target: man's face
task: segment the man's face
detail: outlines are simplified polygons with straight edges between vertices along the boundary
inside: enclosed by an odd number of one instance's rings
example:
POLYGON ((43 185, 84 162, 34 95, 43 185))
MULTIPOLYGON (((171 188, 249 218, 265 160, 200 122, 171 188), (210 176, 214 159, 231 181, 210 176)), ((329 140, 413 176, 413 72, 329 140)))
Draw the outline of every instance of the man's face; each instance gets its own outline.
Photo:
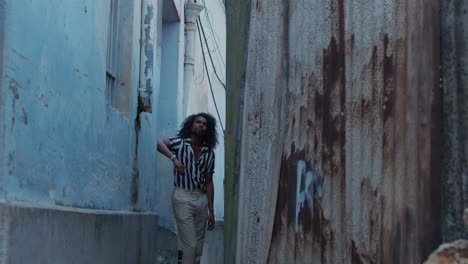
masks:
POLYGON ((192 134, 193 134, 197 136, 204 136, 207 130, 207 121, 204 117, 200 116, 197 116, 192 124, 192 134))

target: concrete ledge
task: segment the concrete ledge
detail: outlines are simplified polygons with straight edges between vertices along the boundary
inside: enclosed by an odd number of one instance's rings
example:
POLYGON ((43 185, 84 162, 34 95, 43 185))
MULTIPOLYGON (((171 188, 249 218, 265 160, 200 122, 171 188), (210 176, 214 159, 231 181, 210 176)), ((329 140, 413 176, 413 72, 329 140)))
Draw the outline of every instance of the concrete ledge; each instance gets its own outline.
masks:
POLYGON ((0 203, 0 264, 10 264, 39 263, 50 264, 97 263, 101 264, 110 263, 114 264, 165 263, 172 263, 176 250, 176 239, 173 233, 158 226, 158 216, 154 214, 123 212, 101 211, 57 207, 49 208, 26 204, 0 203))

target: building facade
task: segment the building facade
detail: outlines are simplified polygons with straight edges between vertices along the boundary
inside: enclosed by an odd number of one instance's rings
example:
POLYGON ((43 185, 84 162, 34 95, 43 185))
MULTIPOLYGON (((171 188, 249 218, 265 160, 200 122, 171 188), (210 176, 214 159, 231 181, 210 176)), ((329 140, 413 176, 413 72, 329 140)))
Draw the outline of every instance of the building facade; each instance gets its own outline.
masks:
MULTIPOLYGON (((173 185, 171 164, 156 153, 156 141, 159 136, 172 136, 188 112, 187 107, 192 98, 184 83, 195 75, 185 75, 185 57, 187 45, 185 14, 189 5, 204 6, 179 0, 144 0, 140 1, 120 0, 98 1, 18 1, 2 0, 0 4, 0 152, 0 263, 29 263, 32 258, 41 263, 65 263, 72 259, 78 263, 86 262, 88 258, 97 263, 145 263, 174 256, 176 248, 169 195, 173 185), (29 256, 20 253, 24 250, 34 252, 29 256), (112 252, 121 252, 114 257, 112 252)), ((220 154, 215 177, 222 177, 224 160, 220 154)), ((218 183, 215 188, 222 191, 223 186, 218 183)), ((212 112, 210 107, 199 110, 212 112)), ((222 144, 218 151, 225 151, 222 144)), ((193 72, 198 67, 194 62, 193 72)))

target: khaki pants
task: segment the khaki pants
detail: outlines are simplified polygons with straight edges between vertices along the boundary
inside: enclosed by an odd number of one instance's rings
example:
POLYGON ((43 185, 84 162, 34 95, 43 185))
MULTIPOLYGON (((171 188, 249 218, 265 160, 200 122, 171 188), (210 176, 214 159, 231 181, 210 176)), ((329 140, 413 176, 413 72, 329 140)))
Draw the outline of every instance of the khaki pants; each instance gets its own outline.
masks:
POLYGON ((198 190, 187 190, 176 187, 172 196, 172 201, 174 216, 176 223, 180 246, 179 246, 183 252, 182 261, 183 264, 190 264, 199 263, 202 253, 208 213, 207 207, 208 203, 206 194, 198 190))

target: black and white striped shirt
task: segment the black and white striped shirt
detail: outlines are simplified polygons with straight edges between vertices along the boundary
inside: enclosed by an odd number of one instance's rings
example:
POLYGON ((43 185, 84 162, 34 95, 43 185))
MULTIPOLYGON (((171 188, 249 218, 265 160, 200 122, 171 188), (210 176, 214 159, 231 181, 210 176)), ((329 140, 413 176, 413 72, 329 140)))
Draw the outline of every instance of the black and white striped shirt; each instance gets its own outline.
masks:
POLYGON ((207 146, 203 146, 198 160, 195 160, 195 156, 194 151, 191 145, 191 138, 186 138, 174 137, 169 139, 171 143, 170 150, 175 154, 177 158, 185 167, 185 172, 182 176, 174 167, 174 184, 175 186, 189 190, 199 189, 205 192, 206 188, 206 184, 205 179, 207 174, 214 173, 215 156, 214 151, 209 149, 207 146))

